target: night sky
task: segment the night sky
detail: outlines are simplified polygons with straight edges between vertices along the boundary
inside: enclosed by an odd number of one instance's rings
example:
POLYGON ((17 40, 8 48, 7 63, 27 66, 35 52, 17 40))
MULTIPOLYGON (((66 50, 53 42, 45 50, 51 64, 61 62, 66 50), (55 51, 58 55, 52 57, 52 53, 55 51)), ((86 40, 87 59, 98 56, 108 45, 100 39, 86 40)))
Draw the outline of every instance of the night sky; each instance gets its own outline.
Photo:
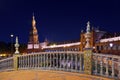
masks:
POLYGON ((37 27, 39 35, 39 41, 41 42, 46 38, 50 41, 55 42, 59 42, 71 40, 75 40, 80 38, 80 32, 83 28, 85 31, 87 21, 90 21, 91 25, 91 26, 98 27, 101 29, 99 30, 104 30, 110 32, 120 32, 120 0, 67 0, 69 1, 65 0, 0 0, 0 41, 10 42, 11 41, 10 34, 14 34, 15 36, 19 36, 19 39, 20 43, 27 43, 29 38, 29 32, 31 27, 32 15, 34 11, 34 13, 37 27))

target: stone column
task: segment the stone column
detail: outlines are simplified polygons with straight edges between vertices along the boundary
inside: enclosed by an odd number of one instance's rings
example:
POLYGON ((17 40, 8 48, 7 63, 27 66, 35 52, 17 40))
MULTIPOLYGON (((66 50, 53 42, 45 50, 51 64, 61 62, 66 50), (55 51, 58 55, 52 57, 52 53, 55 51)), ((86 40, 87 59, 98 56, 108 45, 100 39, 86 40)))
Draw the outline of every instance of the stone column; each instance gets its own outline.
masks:
POLYGON ((18 60, 19 54, 14 54, 13 59, 14 57, 13 61, 14 59, 14 70, 18 70, 19 66, 18 68, 19 64, 18 66, 18 60))
POLYGON ((84 52, 84 72, 87 74, 91 75, 92 73, 92 48, 86 48, 84 52))

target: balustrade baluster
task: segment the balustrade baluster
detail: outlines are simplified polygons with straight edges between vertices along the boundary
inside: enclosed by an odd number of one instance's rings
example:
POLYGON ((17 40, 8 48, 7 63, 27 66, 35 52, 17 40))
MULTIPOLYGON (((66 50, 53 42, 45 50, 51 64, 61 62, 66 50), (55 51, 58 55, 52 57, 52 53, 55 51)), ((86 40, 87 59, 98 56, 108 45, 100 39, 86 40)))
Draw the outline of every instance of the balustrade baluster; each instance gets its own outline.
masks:
POLYGON ((75 54, 75 70, 77 73, 77 63, 78 59, 77 58, 77 54, 75 54))
POLYGON ((36 70, 37 64, 37 54, 35 54, 34 57, 35 62, 34 63, 34 67, 36 70))
POLYGON ((62 58, 62 53, 59 53, 60 55, 59 65, 60 63, 59 67, 60 65, 59 70, 61 70, 62 66, 62 60, 61 62, 62 58))
POLYGON ((30 68, 32 68, 32 55, 30 55, 30 68))
POLYGON ((24 67, 23 60, 23 56, 21 56, 21 62, 22 70, 24 67))
POLYGON ((28 54, 28 68, 30 68, 30 56, 28 54))
POLYGON ((58 54, 60 53, 56 53, 56 70, 58 70, 58 54))
POLYGON ((65 71, 66 62, 65 57, 65 52, 63 56, 64 57, 63 60, 63 70, 65 71))
POLYGON ((52 63, 51 55, 52 55, 50 52, 49 56, 50 54, 50 58, 49 62, 50 60, 49 64, 50 62, 49 69, 51 69, 52 63))
MULTIPOLYGON (((18 57, 18 68, 21 68, 20 61, 20 57, 18 57)), ((11 62, 12 64, 12 61, 11 62)))
POLYGON ((83 67, 82 62, 82 55, 80 53, 80 71, 82 71, 82 65, 83 67))
POLYGON ((70 69, 70 62, 69 57, 70 59, 70 55, 71 54, 67 53, 67 71, 71 70, 70 69))
POLYGON ((35 57, 35 68, 38 68, 38 54, 36 54, 35 57))
POLYGON ((114 58, 112 56, 112 67, 111 65, 112 69, 112 76, 114 79, 114 58))
POLYGON ((31 55, 32 61, 32 68, 34 68, 34 55, 35 54, 31 55))
POLYGON ((106 65, 106 75, 108 78, 108 58, 107 56, 106 65))
POLYGON ((46 62, 45 57, 45 52, 43 56, 44 56, 44 60, 43 58, 44 62, 43 60, 44 64, 44 70, 45 68, 45 63, 46 65, 45 60, 46 62))
POLYGON ((46 55, 46 67, 48 70, 48 52, 46 55))
POLYGON ((37 68, 39 68, 39 54, 37 54, 37 68))
POLYGON ((54 70, 55 65, 55 61, 54 63, 55 56, 53 52, 52 56, 53 54, 53 64, 52 65, 54 66, 52 66, 54 70))
POLYGON ((43 60, 43 54, 41 54, 41 67, 43 68, 44 61, 43 60))
POLYGON ((103 62, 102 57, 101 55, 100 67, 100 74, 102 77, 103 73, 103 62))
POLYGON ((27 56, 25 56, 25 69, 27 66, 27 56))
POLYGON ((96 55, 95 66, 95 72, 96 76, 97 74, 98 70, 97 72, 98 61, 98 57, 96 55))
POLYGON ((73 69, 73 54, 71 52, 71 72, 73 69))

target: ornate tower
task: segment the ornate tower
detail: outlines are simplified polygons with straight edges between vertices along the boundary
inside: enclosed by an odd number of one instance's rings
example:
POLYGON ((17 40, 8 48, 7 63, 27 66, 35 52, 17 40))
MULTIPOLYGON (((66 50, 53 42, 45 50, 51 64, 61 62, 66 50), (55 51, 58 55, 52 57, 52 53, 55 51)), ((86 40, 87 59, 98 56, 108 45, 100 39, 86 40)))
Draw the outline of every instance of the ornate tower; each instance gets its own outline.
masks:
POLYGON ((36 23, 34 14, 33 13, 32 22, 32 27, 30 33, 29 40, 27 48, 28 49, 28 53, 37 52, 41 51, 40 50, 40 46, 38 38, 38 32, 36 27, 36 23))

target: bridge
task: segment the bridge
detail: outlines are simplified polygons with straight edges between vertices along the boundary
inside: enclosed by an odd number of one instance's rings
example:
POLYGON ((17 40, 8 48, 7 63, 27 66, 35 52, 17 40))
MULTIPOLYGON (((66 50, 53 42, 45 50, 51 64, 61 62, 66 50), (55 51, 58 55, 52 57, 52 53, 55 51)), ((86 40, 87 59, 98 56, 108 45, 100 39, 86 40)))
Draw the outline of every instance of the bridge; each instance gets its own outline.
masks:
MULTIPOLYGON (((16 54, 12 57, 6 59, 0 60, 0 71, 7 71, 11 70, 13 71, 30 70, 43 70, 56 71, 60 71, 73 73, 82 74, 86 74, 85 69, 85 60, 84 53, 82 52, 65 51, 64 51, 62 52, 42 52, 30 54, 20 55, 21 54, 16 54)), ((107 55, 103 54, 93 53, 92 56, 92 66, 91 75, 95 76, 99 76, 114 79, 120 79, 120 56, 111 55, 107 55)))
MULTIPOLYGON (((116 79, 116 80, 120 80, 120 56, 110 55, 108 55, 100 53, 99 54, 97 53, 92 52, 92 49, 90 45, 90 36, 91 38, 90 29, 89 21, 87 26, 87 31, 85 35, 86 40, 86 44, 83 52, 77 51, 65 51, 47 52, 41 52, 28 54, 22 55, 20 55, 18 49, 19 45, 18 43, 18 39, 16 36, 16 41, 15 48, 16 50, 14 56, 6 59, 0 60, 0 71, 7 71, 11 70, 14 71, 12 72, 17 71, 18 74, 19 72, 19 71, 23 70, 22 72, 26 71, 24 70, 47 70, 49 74, 50 72, 51 71, 67 72, 71 73, 73 75, 77 72, 77 75, 81 74, 84 78, 82 77, 73 79, 74 80, 79 80, 81 79, 86 80, 105 80, 106 79, 103 79, 104 77, 109 78, 107 80, 116 79), (101 76, 100 78, 96 78, 95 76, 101 76), (89 79, 85 79, 85 77, 90 78, 89 79), (86 74, 87 76, 84 76, 86 74), (91 78, 89 77, 92 76, 91 78)), ((56 80, 73 80, 71 79, 73 78, 65 79, 64 77, 60 77, 63 79, 53 79, 56 80)), ((46 72, 46 76, 43 77, 48 77, 48 75, 46 72)), ((50 79, 45 79, 48 80, 52 80, 50 79)), ((41 75, 42 73, 45 71, 42 71, 41 75)), ((29 73, 26 75, 30 75, 29 73)), ((37 80, 39 79, 35 79, 33 80, 37 80)), ((33 75, 29 76, 32 77, 32 76, 33 75)), ((67 74, 66 78, 68 76, 67 74)), ((57 72, 56 75, 58 74, 57 72)), ((64 74, 63 72, 62 74, 64 74)), ((23 75, 22 73, 21 75, 23 75)), ((2 76, 4 76, 3 74, 2 76)), ((4 78, 3 80, 5 80, 4 78)), ((70 78, 70 75, 69 76, 70 78)))

